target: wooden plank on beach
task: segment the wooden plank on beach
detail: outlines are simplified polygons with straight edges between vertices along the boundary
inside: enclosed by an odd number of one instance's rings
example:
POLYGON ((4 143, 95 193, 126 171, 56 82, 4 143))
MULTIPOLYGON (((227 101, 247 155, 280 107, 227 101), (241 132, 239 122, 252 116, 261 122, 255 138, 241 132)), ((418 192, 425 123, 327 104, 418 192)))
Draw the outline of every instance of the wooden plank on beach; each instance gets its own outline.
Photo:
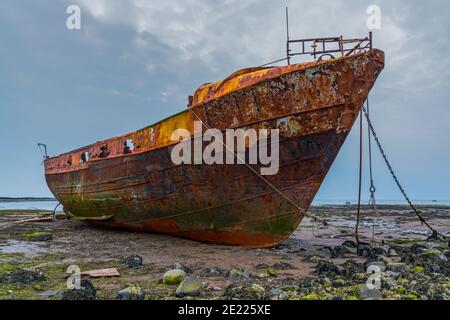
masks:
POLYGON ((28 219, 16 221, 13 223, 21 223, 38 222, 48 222, 53 220, 54 219, 50 216, 48 217, 41 217, 28 219))
POLYGON ((115 268, 107 268, 103 269, 99 269, 95 270, 84 271, 79 274, 83 275, 88 276, 95 278, 100 277, 109 277, 120 276, 120 275, 119 271, 115 268))

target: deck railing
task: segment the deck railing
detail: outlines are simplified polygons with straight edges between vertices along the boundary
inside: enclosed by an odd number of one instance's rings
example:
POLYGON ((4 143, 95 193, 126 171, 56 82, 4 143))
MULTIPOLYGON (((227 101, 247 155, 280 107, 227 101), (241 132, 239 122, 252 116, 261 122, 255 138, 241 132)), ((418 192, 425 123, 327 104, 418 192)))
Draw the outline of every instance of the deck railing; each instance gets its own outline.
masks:
POLYGON ((286 59, 289 65, 292 58, 296 56, 309 55, 313 56, 315 60, 323 60, 324 57, 335 58, 335 54, 342 56, 348 56, 367 51, 372 49, 372 32, 370 31, 368 36, 364 38, 344 39, 343 36, 336 37, 322 38, 301 39, 295 40, 287 39, 286 52, 286 59))

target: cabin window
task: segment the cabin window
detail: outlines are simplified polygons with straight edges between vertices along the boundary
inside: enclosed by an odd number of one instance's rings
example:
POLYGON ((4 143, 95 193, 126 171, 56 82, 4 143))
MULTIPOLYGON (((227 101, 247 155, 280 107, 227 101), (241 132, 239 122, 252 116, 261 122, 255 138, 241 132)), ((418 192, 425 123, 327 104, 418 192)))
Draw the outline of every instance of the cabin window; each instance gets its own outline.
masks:
POLYGON ((89 152, 84 152, 83 154, 82 152, 80 159, 80 163, 85 163, 89 161, 89 152))
POLYGON ((72 166, 72 156, 69 156, 67 162, 67 166, 72 166))
POLYGON ((124 143, 124 154, 128 154, 133 152, 135 147, 134 148, 134 144, 132 140, 131 139, 127 139, 124 143))
POLYGON ((109 147, 105 145, 100 148, 100 152, 99 156, 100 158, 104 158, 108 157, 108 156, 110 153, 108 148, 109 147))

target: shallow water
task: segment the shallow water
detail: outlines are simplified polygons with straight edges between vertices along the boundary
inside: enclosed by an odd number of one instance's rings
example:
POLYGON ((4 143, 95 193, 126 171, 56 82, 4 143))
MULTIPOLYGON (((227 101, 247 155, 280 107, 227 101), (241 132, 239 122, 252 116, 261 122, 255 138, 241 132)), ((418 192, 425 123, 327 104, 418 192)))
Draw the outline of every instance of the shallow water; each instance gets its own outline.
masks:
POLYGON ((7 240, 7 243, 0 246, 0 253, 31 253, 35 254, 37 253, 46 252, 47 250, 40 245, 36 243, 34 243, 27 241, 7 240))
POLYGON ((6 202, 0 201, 0 210, 7 210, 11 209, 18 210, 47 210, 51 211, 55 208, 58 203, 57 201, 4 201, 6 202))

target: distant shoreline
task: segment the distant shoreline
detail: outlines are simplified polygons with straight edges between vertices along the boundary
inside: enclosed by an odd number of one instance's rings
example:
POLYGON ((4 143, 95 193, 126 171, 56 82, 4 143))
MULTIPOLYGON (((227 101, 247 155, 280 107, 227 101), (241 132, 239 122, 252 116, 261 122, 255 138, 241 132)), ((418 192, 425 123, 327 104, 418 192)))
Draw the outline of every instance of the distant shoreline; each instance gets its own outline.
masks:
POLYGON ((18 198, 10 197, 0 197, 0 202, 20 202, 35 201, 33 202, 40 201, 58 201, 54 198, 48 197, 16 197, 18 198))

